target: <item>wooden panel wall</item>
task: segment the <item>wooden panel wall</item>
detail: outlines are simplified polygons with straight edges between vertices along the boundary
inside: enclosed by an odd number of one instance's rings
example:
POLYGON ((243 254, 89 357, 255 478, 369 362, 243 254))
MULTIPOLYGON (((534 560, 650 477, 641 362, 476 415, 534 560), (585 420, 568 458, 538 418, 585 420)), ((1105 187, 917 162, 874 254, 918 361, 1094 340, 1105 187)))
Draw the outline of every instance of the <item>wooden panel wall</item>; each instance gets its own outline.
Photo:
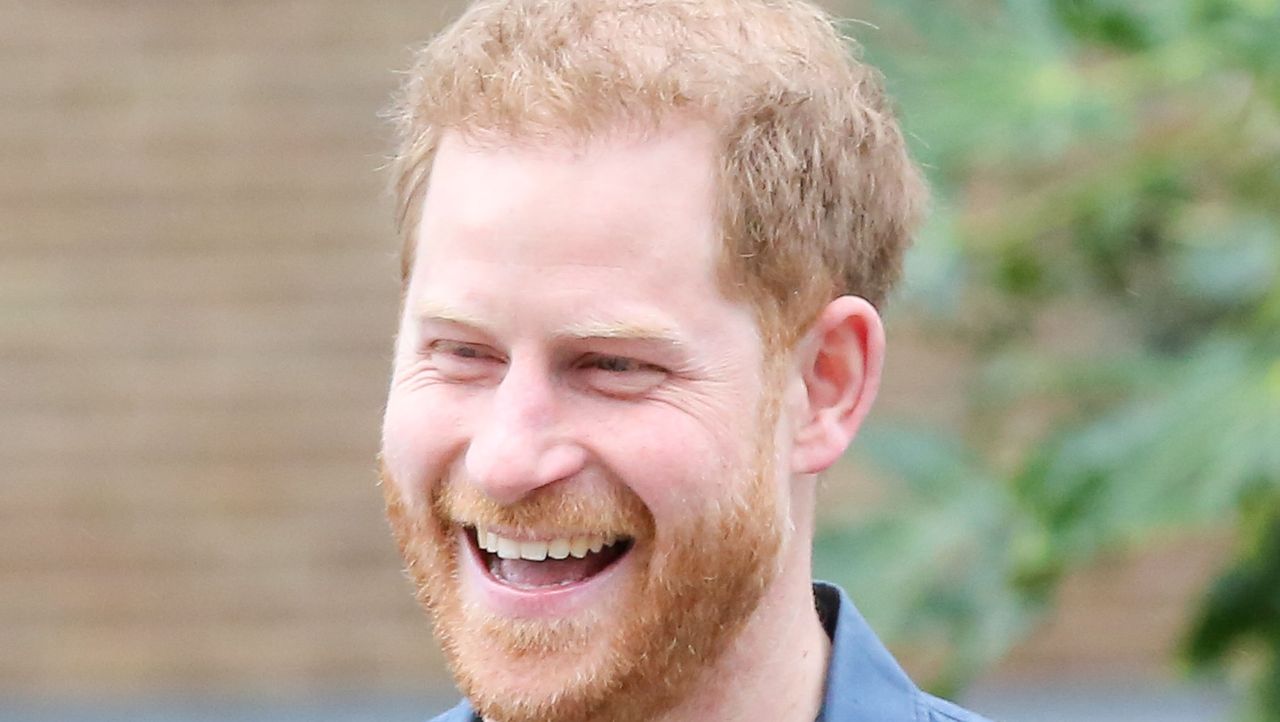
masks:
POLYGON ((217 2, 0 0, 0 694, 143 693, 172 690, 264 692, 411 688, 427 679, 438 685, 440 667, 426 626, 408 593, 382 519, 373 463, 397 292, 397 269, 382 172, 389 134, 379 117, 413 46, 455 12, 458 2, 236 1, 217 2))
POLYGON ((380 515, 373 460, 396 303, 396 249, 383 192, 388 133, 379 116, 410 53, 452 10, 437 2, 51 2, 0 4, 0 426, 0 685, 11 691, 147 691, 168 687, 266 689, 400 686, 439 674, 428 629, 410 598, 380 515))

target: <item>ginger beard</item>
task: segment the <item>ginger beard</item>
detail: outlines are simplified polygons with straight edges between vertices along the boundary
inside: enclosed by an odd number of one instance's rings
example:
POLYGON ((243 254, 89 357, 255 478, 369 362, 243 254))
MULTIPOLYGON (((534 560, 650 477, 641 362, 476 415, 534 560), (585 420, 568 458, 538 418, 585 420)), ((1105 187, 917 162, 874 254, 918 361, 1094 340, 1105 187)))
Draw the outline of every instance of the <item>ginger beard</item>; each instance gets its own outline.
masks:
POLYGON ((478 712, 492 722, 648 721, 681 701, 744 627, 777 574, 785 526, 780 518, 773 436, 778 409, 774 393, 765 395, 752 467, 725 470, 722 477, 699 480, 698 492, 722 497, 705 501, 703 514, 692 514, 677 528, 659 529, 641 499, 621 484, 590 495, 575 491, 572 481, 543 488, 515 506, 499 507, 472 486, 444 480, 434 486, 428 508, 408 502, 383 463, 381 473, 388 518, 420 603, 430 612, 436 632, 456 681, 478 712), (574 618, 545 620, 504 618, 466 601, 460 588, 460 549, 459 521, 520 529, 601 529, 625 533, 633 539, 624 591, 613 605, 574 618))

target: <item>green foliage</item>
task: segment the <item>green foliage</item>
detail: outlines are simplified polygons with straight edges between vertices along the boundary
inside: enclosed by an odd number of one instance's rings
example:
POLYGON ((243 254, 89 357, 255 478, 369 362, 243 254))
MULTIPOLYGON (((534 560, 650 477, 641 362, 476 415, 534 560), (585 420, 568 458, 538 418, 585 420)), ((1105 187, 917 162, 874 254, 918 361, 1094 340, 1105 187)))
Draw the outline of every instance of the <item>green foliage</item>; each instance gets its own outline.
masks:
POLYGON ((1007 650, 1051 600, 1062 573, 1113 547, 1139 545, 1152 536, 1238 524, 1248 539, 1191 621, 1187 656, 1201 669, 1238 660, 1256 675, 1258 720, 1280 719, 1280 471, 1280 0, 1011 0, 1007 2, 888 0, 877 6, 878 29, 849 25, 870 60, 884 69, 916 150, 934 182, 936 212, 909 259, 902 310, 922 317, 937 334, 966 345, 976 361, 963 428, 941 431, 883 422, 867 430, 853 453, 871 459, 898 478, 885 512, 850 529, 833 526, 819 532, 818 570, 853 585, 869 614, 907 643, 948 643, 938 688, 961 686, 1007 650))
POLYGON ((866 429, 862 449, 887 466, 892 466, 903 483, 898 507, 910 513, 878 514, 858 526, 824 528, 815 547, 815 567, 850 588, 863 610, 875 618, 878 627, 893 630, 895 641, 923 649, 946 648, 953 650, 932 682, 934 691, 949 695, 972 679, 975 660, 985 664, 1001 657, 1032 621, 1020 592, 1004 581, 1015 564, 1013 497, 960 442, 938 434, 884 425, 866 429))
POLYGON ((1264 496, 1265 503, 1256 505, 1247 533, 1251 542, 1230 569, 1220 577, 1209 591, 1187 643, 1187 655, 1194 664, 1203 667, 1221 663, 1233 648, 1254 646, 1262 652, 1255 683, 1255 716, 1264 719, 1280 705, 1280 497, 1274 495, 1264 496))

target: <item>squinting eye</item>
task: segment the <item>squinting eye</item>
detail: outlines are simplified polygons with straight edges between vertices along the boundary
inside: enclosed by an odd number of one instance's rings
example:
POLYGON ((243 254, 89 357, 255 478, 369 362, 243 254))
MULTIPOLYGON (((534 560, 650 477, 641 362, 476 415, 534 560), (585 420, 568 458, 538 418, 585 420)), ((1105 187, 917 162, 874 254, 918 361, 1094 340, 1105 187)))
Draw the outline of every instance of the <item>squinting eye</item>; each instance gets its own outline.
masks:
POLYGON ((594 359, 591 364, 593 368, 616 373, 623 373, 636 371, 641 369, 641 364, 635 360, 622 357, 612 356, 601 356, 594 359))
POLYGON ((488 348, 480 345, 446 340, 438 340, 430 343, 427 348, 434 366, 443 376, 460 380, 472 380, 488 375, 495 366, 501 362, 500 358, 488 348))
POLYGON ((428 347, 429 351, 435 354, 442 354, 462 359, 479 359, 486 355, 482 349, 474 345, 459 342, 438 340, 431 343, 428 347))
POLYGON ((652 390, 664 382, 668 375, 668 371, 658 366, 627 357, 600 355, 586 357, 581 364, 583 382, 590 388, 609 396, 624 398, 640 396, 652 390))

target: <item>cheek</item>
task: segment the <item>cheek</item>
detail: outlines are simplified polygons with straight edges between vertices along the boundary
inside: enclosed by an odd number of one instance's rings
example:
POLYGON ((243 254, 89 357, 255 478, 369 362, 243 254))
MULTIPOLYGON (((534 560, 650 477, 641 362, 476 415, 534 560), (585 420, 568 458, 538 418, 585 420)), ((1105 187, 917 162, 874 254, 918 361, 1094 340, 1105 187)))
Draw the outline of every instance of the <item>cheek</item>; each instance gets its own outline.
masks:
POLYGON ((695 418, 667 409, 632 410, 625 420, 617 417, 598 425, 587 441, 604 466, 641 499, 662 527, 664 519, 677 519, 705 513, 716 506, 739 480, 737 471, 750 461, 749 446, 744 439, 734 435, 735 426, 727 419, 695 418))
POLYGON ((436 398, 427 390, 409 393, 398 393, 394 391, 389 396, 383 420, 381 455, 384 464, 402 493, 408 498, 414 498, 441 476, 461 442, 462 419, 457 406, 436 398))

